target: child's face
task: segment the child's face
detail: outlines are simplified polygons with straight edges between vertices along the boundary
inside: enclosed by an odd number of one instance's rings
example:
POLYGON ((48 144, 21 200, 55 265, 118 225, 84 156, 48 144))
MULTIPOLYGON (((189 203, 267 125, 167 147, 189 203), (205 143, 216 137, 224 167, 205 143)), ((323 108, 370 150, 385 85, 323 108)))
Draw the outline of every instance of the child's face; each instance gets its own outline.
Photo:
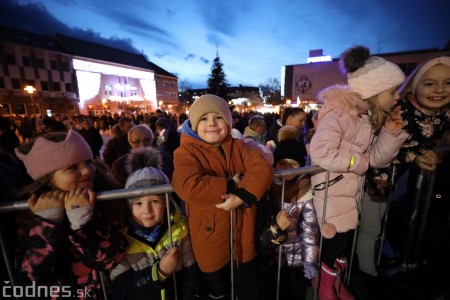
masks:
POLYGON ((95 176, 96 168, 91 160, 85 160, 77 163, 71 166, 55 171, 52 177, 51 182, 53 188, 59 189, 63 191, 71 191, 75 189, 80 187, 87 188, 93 188, 93 184, 95 176))
POLYGON ((418 82, 415 92, 416 99, 422 107, 425 113, 432 115, 438 112, 443 107, 450 103, 450 67, 445 65, 440 64, 434 66, 427 71, 418 82))
POLYGON ((377 101, 379 106, 384 112, 388 113, 399 97, 398 93, 397 92, 398 87, 397 86, 381 93, 377 95, 377 101))
MULTIPOLYGON (((300 166, 295 160, 289 159, 290 160, 284 159, 280 159, 275 165, 277 170, 287 170, 297 168, 301 167, 300 166)), ((288 180, 288 181, 293 179, 297 175, 291 175, 289 176, 285 176, 285 179, 288 180)))
POLYGON ((131 208, 132 212, 132 216, 134 221, 142 226, 149 228, 159 224, 164 216, 165 206, 165 202, 161 195, 149 195, 140 198, 133 203, 131 208))
POLYGON ((214 145, 219 146, 223 141, 229 134, 228 124, 226 122, 220 114, 212 112, 207 114, 203 115, 198 124, 197 129, 197 133, 200 138, 206 142, 214 145))

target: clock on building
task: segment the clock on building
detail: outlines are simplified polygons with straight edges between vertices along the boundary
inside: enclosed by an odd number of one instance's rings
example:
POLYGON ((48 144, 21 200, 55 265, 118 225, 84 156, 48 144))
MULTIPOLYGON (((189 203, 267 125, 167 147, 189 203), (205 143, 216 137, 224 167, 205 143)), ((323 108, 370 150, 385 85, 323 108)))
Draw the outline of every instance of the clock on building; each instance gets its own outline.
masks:
POLYGON ((301 92, 302 93, 304 93, 310 89, 312 85, 310 80, 305 76, 302 76, 296 83, 297 90, 301 92))

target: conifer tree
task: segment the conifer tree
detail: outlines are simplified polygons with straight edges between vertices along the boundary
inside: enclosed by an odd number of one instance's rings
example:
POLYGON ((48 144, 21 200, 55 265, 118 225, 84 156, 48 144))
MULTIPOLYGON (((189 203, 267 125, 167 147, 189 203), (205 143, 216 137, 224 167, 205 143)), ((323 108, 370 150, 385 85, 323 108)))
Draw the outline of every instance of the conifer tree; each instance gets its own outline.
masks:
POLYGON ((207 81, 208 85, 208 93, 216 95, 223 98, 223 99, 228 100, 227 95, 227 88, 228 86, 225 73, 223 69, 223 65, 220 60, 220 59, 217 53, 215 60, 214 58, 213 64, 211 68, 211 73, 207 81))

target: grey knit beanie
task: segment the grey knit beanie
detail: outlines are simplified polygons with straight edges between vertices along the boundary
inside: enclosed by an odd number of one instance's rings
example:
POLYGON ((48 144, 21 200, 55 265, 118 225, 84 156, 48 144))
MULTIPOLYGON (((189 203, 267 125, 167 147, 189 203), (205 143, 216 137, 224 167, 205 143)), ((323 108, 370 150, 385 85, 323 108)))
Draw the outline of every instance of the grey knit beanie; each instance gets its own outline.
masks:
MULTIPOLYGON (((148 187, 166 184, 170 184, 170 181, 160 168, 162 159, 160 153, 157 149, 150 147, 134 149, 126 162, 128 169, 131 173, 126 180, 125 189, 141 187, 148 187)), ((130 205, 137 199, 135 198, 129 199, 130 205)))

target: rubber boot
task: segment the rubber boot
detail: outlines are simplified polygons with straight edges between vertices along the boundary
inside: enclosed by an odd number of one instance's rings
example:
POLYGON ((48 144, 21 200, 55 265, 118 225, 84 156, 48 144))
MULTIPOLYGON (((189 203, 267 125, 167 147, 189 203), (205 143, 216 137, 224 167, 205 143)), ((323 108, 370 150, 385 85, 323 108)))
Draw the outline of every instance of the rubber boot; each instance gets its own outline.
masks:
POLYGON ((339 300, 355 300, 355 297, 349 292, 344 283, 345 271, 347 267, 347 262, 345 258, 337 258, 335 261, 334 265, 337 273, 337 278, 335 282, 335 289, 338 296, 339 300))
MULTIPOLYGON (((336 272, 323 263, 321 265, 320 279, 319 288, 318 294, 319 300, 338 300, 337 295, 335 289, 335 284, 337 277, 337 276, 336 272)), ((317 282, 313 282, 313 286, 317 286, 317 282)))

